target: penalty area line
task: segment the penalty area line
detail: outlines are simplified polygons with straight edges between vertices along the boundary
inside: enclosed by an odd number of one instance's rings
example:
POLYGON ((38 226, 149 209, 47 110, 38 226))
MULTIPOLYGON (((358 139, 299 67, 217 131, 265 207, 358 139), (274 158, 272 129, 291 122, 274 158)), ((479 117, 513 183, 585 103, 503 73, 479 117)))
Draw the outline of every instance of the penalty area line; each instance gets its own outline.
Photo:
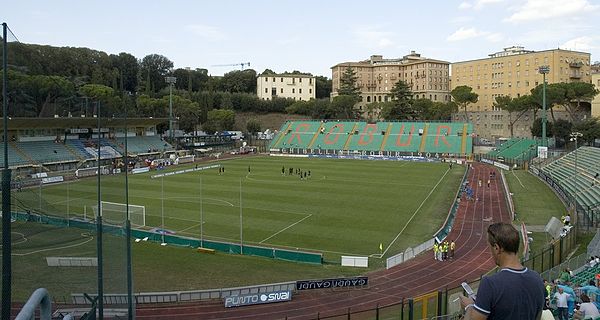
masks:
POLYGON ((298 224, 303 221, 312 216, 312 214, 309 214, 309 215, 290 225, 282 229, 270 236, 266 238, 259 242, 260 243, 262 243, 274 237, 284 231, 298 224))

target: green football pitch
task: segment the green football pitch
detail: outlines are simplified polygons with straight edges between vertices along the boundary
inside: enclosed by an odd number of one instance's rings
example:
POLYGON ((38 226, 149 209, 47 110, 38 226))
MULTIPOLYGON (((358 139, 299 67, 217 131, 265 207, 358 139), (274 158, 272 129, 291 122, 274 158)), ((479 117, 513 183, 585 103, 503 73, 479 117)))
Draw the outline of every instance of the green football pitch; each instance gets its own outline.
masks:
MULTIPOLYGON (((145 228, 163 228, 183 236, 245 244, 323 252, 325 259, 339 260, 339 255, 389 256, 429 239, 443 224, 464 172, 464 167, 456 166, 450 170, 447 164, 406 162, 268 157, 245 157, 199 165, 199 167, 220 164, 224 171, 221 175, 217 168, 153 178, 156 174, 190 168, 181 166, 129 176, 129 205, 145 206, 145 228), (300 179, 295 170, 310 173, 308 179, 300 179)), ((52 215, 92 218, 97 204, 97 179, 93 177, 74 182, 28 189, 14 195, 17 205, 52 215)), ((125 203, 125 181, 123 175, 101 177, 101 201, 125 203)), ((133 215, 138 214, 139 210, 131 209, 133 215)))

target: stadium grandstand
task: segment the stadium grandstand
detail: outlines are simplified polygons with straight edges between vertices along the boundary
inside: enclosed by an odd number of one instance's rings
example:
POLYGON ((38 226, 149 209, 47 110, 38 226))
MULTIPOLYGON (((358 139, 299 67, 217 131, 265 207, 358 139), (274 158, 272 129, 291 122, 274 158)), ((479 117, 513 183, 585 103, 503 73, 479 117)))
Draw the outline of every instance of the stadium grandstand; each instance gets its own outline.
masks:
POLYGON ((585 213, 585 216, 589 218, 593 224, 597 225, 598 221, 597 212, 600 207, 600 149, 593 147, 581 147, 576 150, 569 153, 559 158, 540 168, 540 172, 543 174, 547 181, 566 195, 568 199, 577 204, 578 211, 585 213))
MULTIPOLYGON (((13 118, 8 121, 8 144, 9 166, 19 174, 38 173, 41 167, 43 171, 68 170, 73 170, 86 165, 87 161, 95 161, 97 155, 98 131, 100 132, 100 149, 101 159, 110 159, 121 158, 124 151, 125 127, 127 132, 128 151, 130 156, 160 154, 174 149, 172 145, 165 141, 157 134, 156 127, 159 123, 164 123, 167 119, 101 119, 101 129, 97 129, 97 118, 77 118, 13 118)), ((4 152, 0 157, 3 162, 4 152)))
POLYGON ((273 139, 269 148, 271 152, 296 153, 311 153, 326 154, 344 152, 375 154, 386 156, 399 155, 420 155, 429 157, 452 156, 467 156, 472 154, 473 142, 473 128, 471 123, 421 122, 379 122, 373 123, 362 121, 318 121, 302 120, 300 121, 287 121, 281 127, 278 133, 273 139))
POLYGON ((529 161, 537 156, 537 146, 539 145, 538 141, 534 139, 522 138, 513 138, 499 145, 496 149, 489 152, 485 155, 488 158, 500 160, 505 160, 509 162, 518 162, 529 161))

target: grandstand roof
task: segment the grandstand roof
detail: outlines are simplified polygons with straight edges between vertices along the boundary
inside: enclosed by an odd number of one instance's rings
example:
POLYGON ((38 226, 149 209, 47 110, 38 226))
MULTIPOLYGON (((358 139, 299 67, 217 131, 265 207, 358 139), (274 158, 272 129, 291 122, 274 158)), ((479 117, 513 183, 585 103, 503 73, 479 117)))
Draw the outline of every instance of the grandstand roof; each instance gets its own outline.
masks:
MULTIPOLYGON (((69 118, 9 118, 8 129, 46 129, 69 128, 92 128, 97 126, 97 118, 91 117, 82 118, 74 117, 69 118)), ((100 118, 103 127, 125 127, 126 124, 130 127, 153 126, 162 123, 168 122, 168 118, 127 118, 126 120, 123 118, 100 118)), ((2 121, 0 121, 0 128, 4 129, 2 121)))

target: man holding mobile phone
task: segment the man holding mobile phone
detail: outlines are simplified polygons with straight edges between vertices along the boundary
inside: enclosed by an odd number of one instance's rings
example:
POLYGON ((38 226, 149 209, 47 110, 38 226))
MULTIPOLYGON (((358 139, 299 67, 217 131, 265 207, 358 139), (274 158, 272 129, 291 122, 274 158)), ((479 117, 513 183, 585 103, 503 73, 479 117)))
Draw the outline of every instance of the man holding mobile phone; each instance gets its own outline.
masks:
POLYGON ((469 297, 461 296, 461 303, 465 311, 465 319, 474 319, 478 320, 487 319, 493 320, 497 319, 526 320, 541 319, 542 311, 545 302, 544 287, 542 279, 538 273, 522 266, 517 255, 519 247, 520 237, 518 231, 509 223, 494 223, 488 227, 487 232, 488 242, 492 256, 499 267, 500 271, 490 276, 486 276, 482 278, 475 300, 469 297))

